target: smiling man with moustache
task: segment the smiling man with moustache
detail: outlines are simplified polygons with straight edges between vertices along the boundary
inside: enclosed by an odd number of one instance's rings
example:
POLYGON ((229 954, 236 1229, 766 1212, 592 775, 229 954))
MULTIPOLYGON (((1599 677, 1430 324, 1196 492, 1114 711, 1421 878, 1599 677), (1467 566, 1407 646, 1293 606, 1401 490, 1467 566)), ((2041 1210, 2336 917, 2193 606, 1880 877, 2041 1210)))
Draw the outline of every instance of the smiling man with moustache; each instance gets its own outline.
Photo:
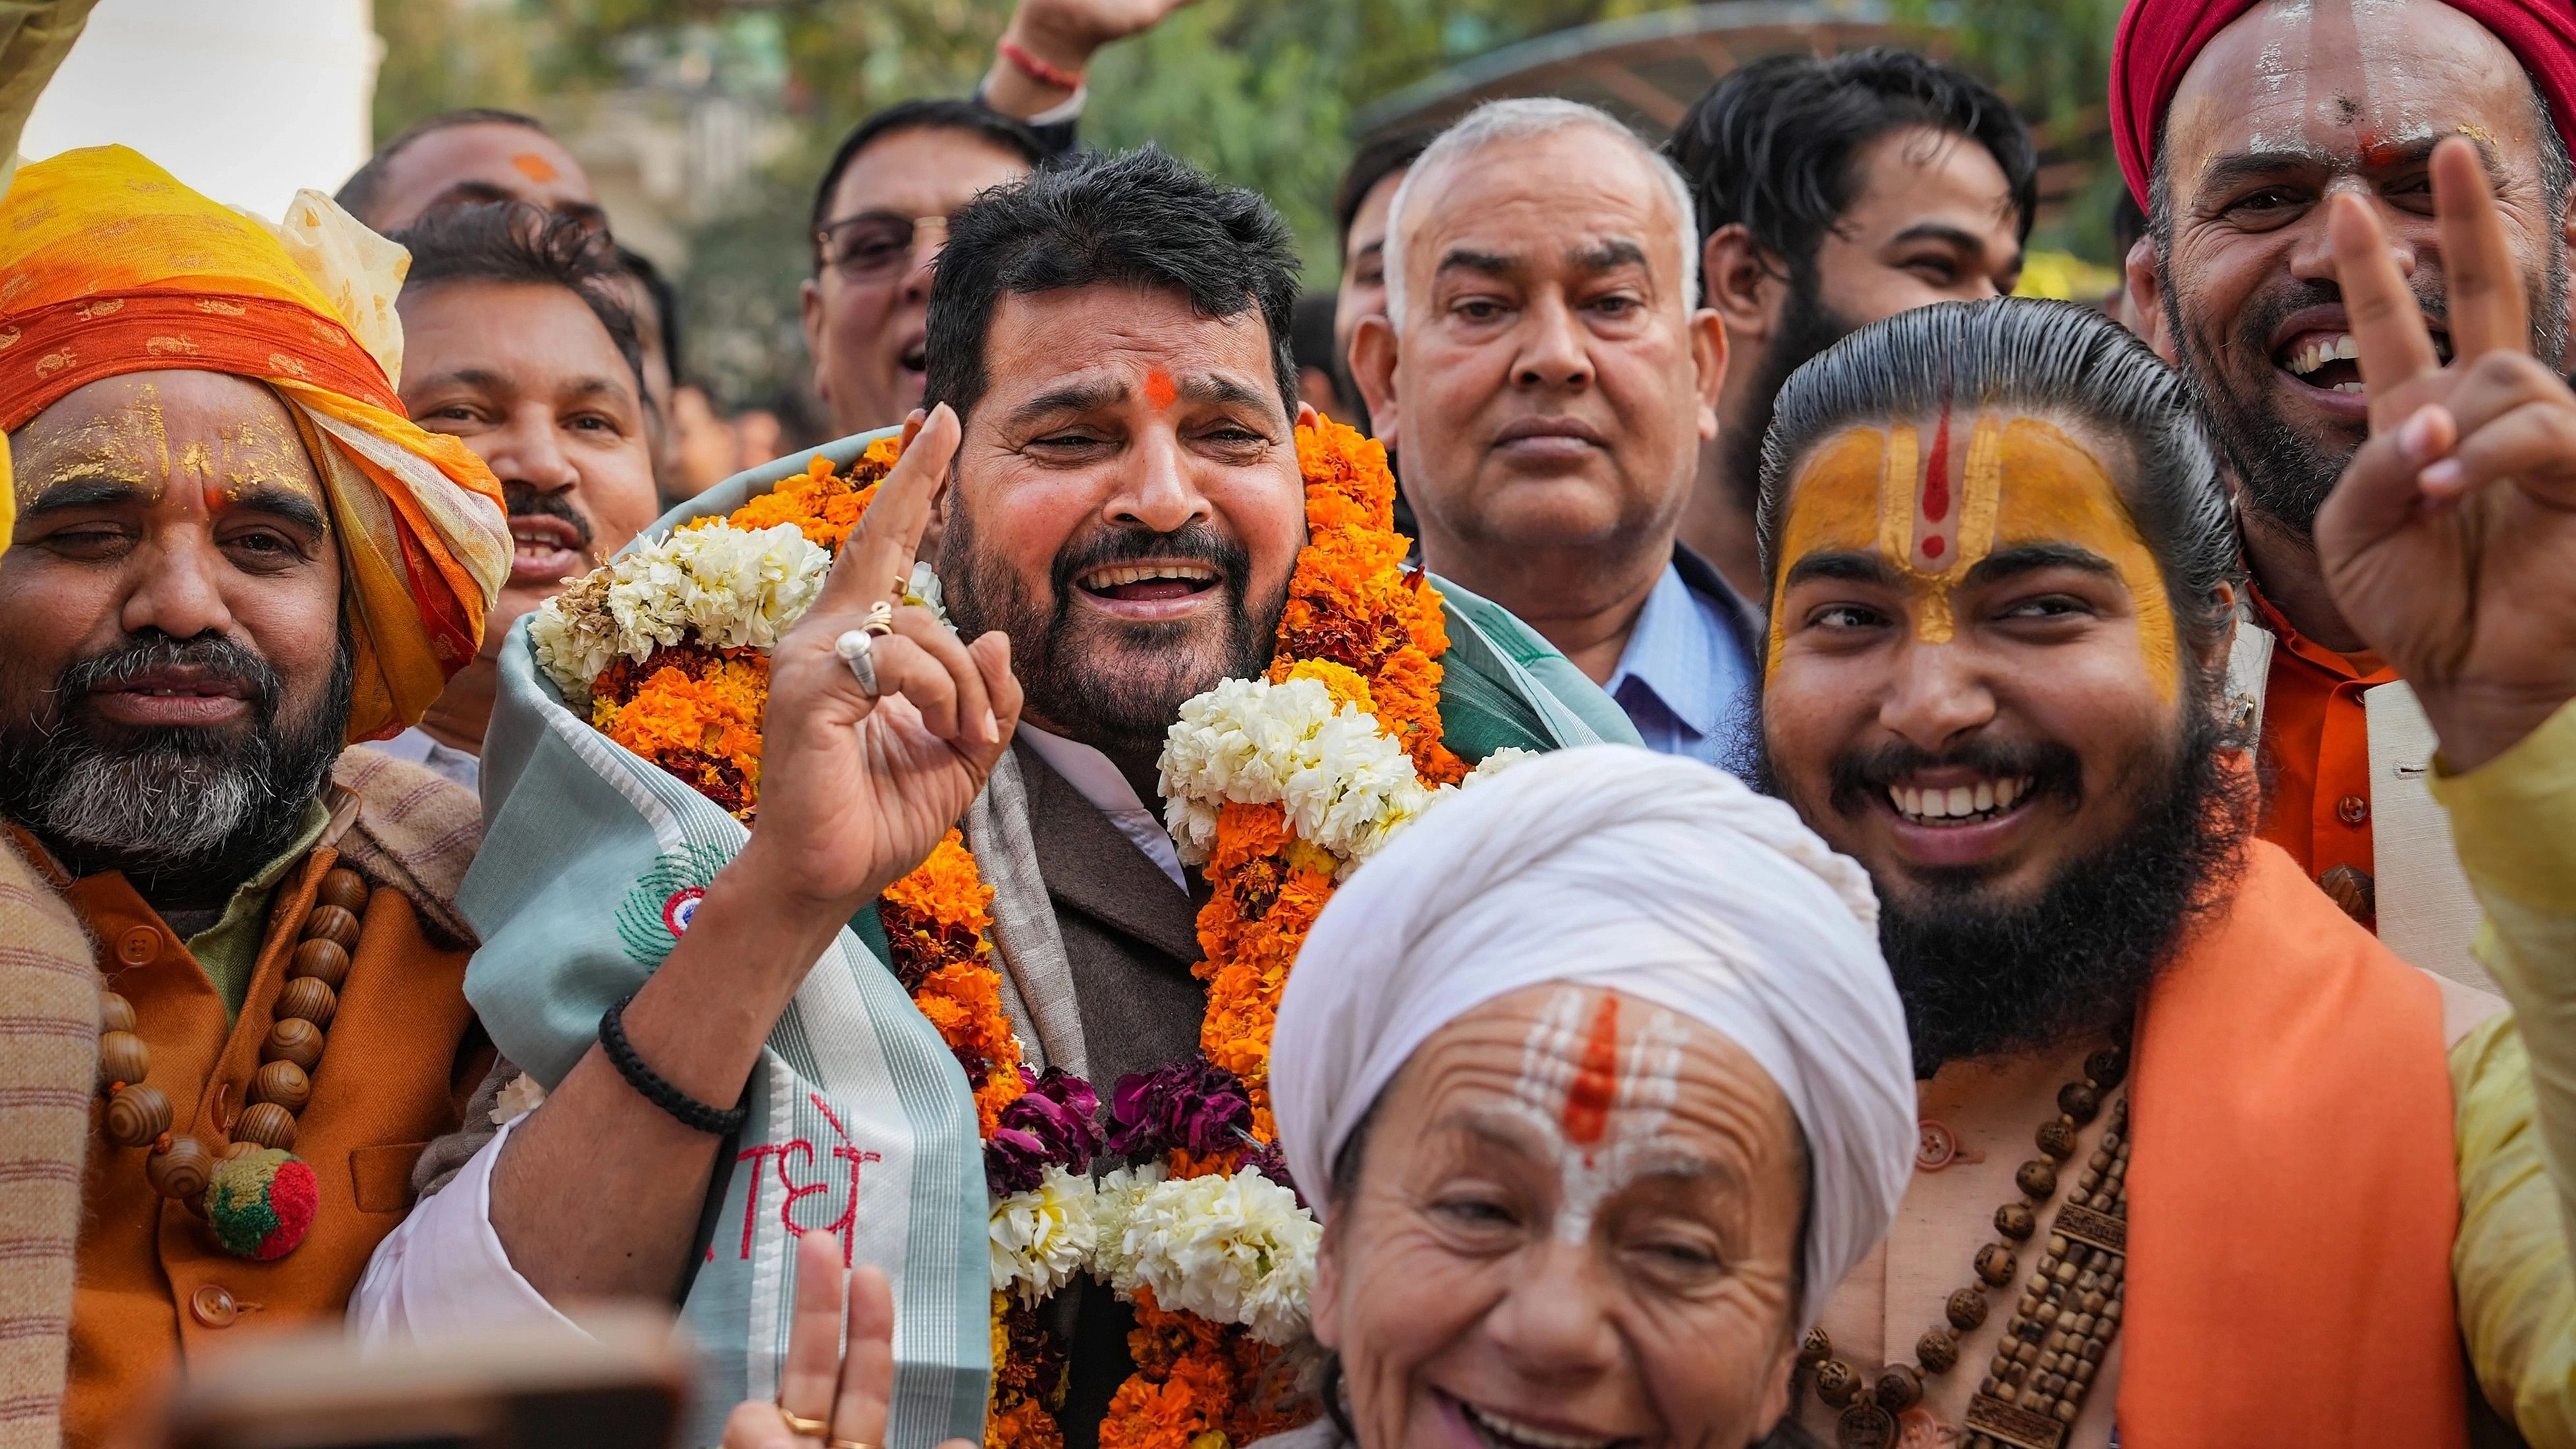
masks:
POLYGON ((2175 361, 2242 488, 2239 505, 2251 582, 2232 689, 2258 719, 2270 793, 2263 830, 2360 921, 2381 928, 2417 963, 2474 979, 2464 931, 2474 917, 2421 784, 2432 741, 2413 695, 2329 597, 2312 534, 2319 507, 2366 437, 2369 410, 2347 297, 2332 268, 2327 202, 2340 192, 2365 198, 2398 247, 2399 263, 2446 356, 2445 279, 2453 263, 2437 231, 2428 180, 2432 148, 2452 134, 2478 141, 2529 307, 2530 352, 2554 369, 2564 364, 2572 191, 2568 136, 2576 129, 2576 16, 2562 0, 2263 0, 2137 0, 2123 20, 2111 81, 2114 137, 2131 192, 2148 210, 2149 234, 2127 259, 2132 302, 2143 315, 2162 315, 2175 361))
MULTIPOLYGON (((63 968, 99 995, 96 1097, 78 1091, 86 1154, 44 1165, 81 1185, 71 1309, 63 1432, 80 1449, 107 1441, 175 1368, 254 1309, 278 1326, 336 1316, 373 1248, 409 1206, 406 1177, 421 1144, 459 1124, 461 1094, 490 1056, 461 991, 472 936, 452 898, 480 837, 471 796, 413 767, 342 747, 413 721, 474 649, 509 556, 496 483, 471 453, 405 422, 390 382, 403 350, 390 305, 400 254, 310 191, 274 229, 198 196, 128 149, 73 150, 22 170, 0 211, 1 333, 25 345, 0 366, 0 419, 14 454, 16 523, 0 562, 0 829, 86 927, 93 949, 63 968)), ((0 942, 15 952, 35 941, 15 892, 0 915, 0 942)))
POLYGON ((419 427, 460 439, 502 482, 514 546, 510 569, 478 657, 458 673, 418 725, 380 747, 474 788, 479 782, 479 760, 497 689, 494 658, 511 625, 573 578, 612 555, 659 515, 634 319, 624 306, 624 278, 605 239, 579 220, 506 201, 438 210, 398 238, 413 254, 399 304, 408 344, 401 396, 419 427))
MULTIPOLYGON (((741 855, 714 875, 684 933, 622 1012, 632 1052, 696 1102, 733 1102, 822 949, 960 817, 977 860, 994 867, 998 950, 1032 1068, 1057 1065, 1103 1086, 1192 1057, 1208 1005, 1196 919, 1206 880, 1183 864, 1158 810, 1157 757, 1186 700, 1269 667, 1307 527, 1290 325, 1297 273, 1292 236, 1266 203, 1150 150, 1053 166, 961 209, 940 258, 929 318, 931 404, 835 567, 850 577, 895 578, 915 559, 936 492, 946 523, 935 556, 953 631, 920 606, 899 609, 873 666, 886 694, 927 701, 907 747, 831 647, 863 614, 816 605, 771 655, 758 823, 741 855)), ((451 1141, 433 1151, 465 1165, 379 1256, 355 1307, 365 1333, 396 1339, 555 1319, 555 1304, 608 1294, 665 1296, 710 1313, 748 1219, 733 1148, 639 1093, 588 1034, 557 1038, 532 1004, 585 988, 546 911, 496 886, 473 990, 530 1048, 577 1062, 537 1107, 490 1142, 451 1141), (603 1199, 620 1205, 612 1232, 594 1210, 603 1199)), ((1464 759, 1628 735, 1616 713, 1537 638, 1490 604, 1444 584, 1443 739, 1464 759)), ((1128 1309, 1105 1291, 1059 1297, 1078 1312, 1063 1423, 1069 1445, 1089 1447, 1127 1363, 1128 1309)), ((566 849, 562 817, 520 803, 536 770, 523 756, 517 789, 494 803, 493 838, 514 853, 566 849)), ((496 740, 541 733, 525 695, 504 692, 496 740)), ((718 1371, 762 1382, 737 1337, 718 1371)), ((798 1218, 852 1199, 826 1185, 798 1218)), ((975 1303, 989 1292, 980 1255, 970 1279, 975 1303)))
POLYGON ((1402 460, 1426 567, 1484 594, 1530 624, 1622 705, 1649 747, 1718 764, 1733 762, 1739 713, 1753 683, 1754 617, 1722 583, 1676 549, 1701 445, 1713 437, 1728 344, 1716 313, 1698 307, 1697 252, 1689 187, 1674 168, 1602 111, 1561 100, 1508 100, 1484 105, 1435 140, 1406 175, 1391 206, 1386 247, 1387 314, 1360 320, 1352 361, 1377 434, 1402 460))

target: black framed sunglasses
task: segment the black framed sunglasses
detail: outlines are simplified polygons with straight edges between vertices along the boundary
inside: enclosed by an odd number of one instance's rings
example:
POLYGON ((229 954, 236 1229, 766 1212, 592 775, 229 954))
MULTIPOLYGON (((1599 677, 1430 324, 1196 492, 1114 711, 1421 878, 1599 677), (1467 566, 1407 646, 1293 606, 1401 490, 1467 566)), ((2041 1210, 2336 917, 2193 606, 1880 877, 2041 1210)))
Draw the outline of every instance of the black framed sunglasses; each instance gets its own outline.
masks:
POLYGON ((882 212, 869 212, 827 223, 814 234, 820 260, 846 280, 855 283, 883 282, 909 272, 919 248, 925 244, 934 249, 944 242, 949 220, 944 216, 909 218, 882 212))

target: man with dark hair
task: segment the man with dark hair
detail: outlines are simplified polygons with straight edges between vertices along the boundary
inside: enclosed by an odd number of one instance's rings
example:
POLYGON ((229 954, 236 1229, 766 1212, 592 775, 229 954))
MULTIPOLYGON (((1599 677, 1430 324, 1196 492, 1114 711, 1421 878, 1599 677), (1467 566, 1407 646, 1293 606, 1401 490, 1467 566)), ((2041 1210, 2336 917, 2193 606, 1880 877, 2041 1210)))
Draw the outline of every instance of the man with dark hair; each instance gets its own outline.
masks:
POLYGON ((843 140, 818 181, 810 224, 815 267, 800 289, 801 318, 815 383, 836 434, 896 424, 921 403, 928 287, 947 218, 982 190, 1011 182, 1075 145, 1075 126, 1084 102, 1083 76, 1099 48, 1149 29, 1189 0, 1021 0, 996 47, 995 63, 972 101, 935 99, 900 102, 864 119, 843 140))
MULTIPOLYGON (((826 670, 777 663, 764 717, 763 790, 821 777, 879 800, 799 815, 765 792, 751 850, 832 873, 820 897, 746 855, 714 876, 685 934, 622 1012, 631 1049, 695 1100, 734 1099, 814 958, 806 934, 830 935, 928 850, 956 813, 899 811, 932 829, 910 845, 848 833, 901 791, 953 769, 977 860, 1027 863, 994 896, 993 915, 1011 925, 1008 988, 1035 1013, 1020 1029, 1031 1067, 1060 1063, 1101 1084, 1195 1060, 1208 1001, 1196 918, 1205 885, 1157 819, 1158 759, 1187 700, 1270 669, 1307 532, 1297 376, 1287 341, 1298 267, 1292 235, 1266 202, 1152 151, 1076 159, 979 198, 956 215, 930 306, 929 414, 878 495, 927 509, 936 478, 946 525, 935 554, 953 635, 919 607, 894 610, 904 653, 918 642, 960 720, 990 697, 1001 738, 966 731, 916 766, 878 757, 852 729, 803 727, 842 694, 863 705, 824 634, 826 670), (1017 690, 993 691, 1004 662, 1017 690)), ((736 1154, 640 1095, 588 1040, 565 1043, 580 1064, 494 1145, 483 1146, 379 1260, 356 1310, 370 1331, 392 1337, 552 1317, 550 1302, 609 1294, 683 1295, 710 1246, 765 1227, 727 1205, 736 1154), (574 1204, 618 1202, 615 1232, 574 1204)), ((1613 709, 1538 639, 1492 606, 1435 580, 1400 585, 1441 591, 1447 640, 1437 701, 1445 746, 1463 759, 1629 734, 1613 709)), ((1068 1444, 1089 1446, 1126 1369, 1128 1310, 1106 1291, 1081 1292, 1069 1394, 1059 1414, 1068 1444)), ((913 558, 915 537, 884 543, 872 510, 843 554, 843 573, 913 558)), ((982 1259, 962 1284, 921 1276, 896 1286, 906 1302, 988 1301, 982 1259)), ((734 1382, 767 1382, 738 1337, 710 1342, 734 1382)), ((545 990, 568 970, 549 956, 505 987, 545 990)), ((562 830, 560 820, 526 820, 500 799, 496 830, 562 830)), ((502 714, 514 731, 539 727, 512 693, 502 714)), ((512 968, 489 950, 478 967, 499 990, 512 968)))
MULTIPOLYGON (((2149 215, 2148 241, 2128 254, 2128 283, 2139 314, 2155 319, 2240 487, 2240 519, 2250 574, 2233 688, 2258 725, 2269 794, 2262 830, 2358 919, 2416 964, 2479 981, 2467 934, 2476 917, 2423 781, 2434 741, 2410 685, 2333 603, 2312 534, 2320 506, 2373 429, 2344 287, 2330 264, 2328 198, 2349 188, 2370 200, 2448 357, 2443 298, 2454 252, 2427 203, 2428 160, 2439 139, 2457 133, 2478 140, 2502 207, 2539 372, 2563 373, 2568 332, 2567 278, 2576 213, 2568 137, 2576 132, 2576 16, 2562 0, 2259 3, 2255 0, 2138 0, 2124 16, 2111 77, 2113 136, 2129 187, 2149 215)), ((2461 429, 2564 383, 2504 376, 2461 429)))
MULTIPOLYGON (((1846 1278, 1801 1356, 1796 1416, 1827 1439, 2101 1446, 2117 1442, 2224 1445, 2296 1438, 2465 1448, 2472 1409, 2462 1355, 2536 1442, 2563 1442, 2571 1383, 2555 1333, 2570 1311, 2558 1203, 2537 1138, 2563 1142, 2576 1114, 2533 1064, 2576 1057, 2560 984, 2576 869, 2527 845, 2576 830, 2566 771, 2576 756, 2576 597, 2564 559, 2576 539, 2569 467, 2460 496, 2416 476, 2438 447, 2377 446, 2346 474, 2318 527, 2339 600, 2422 679, 2448 755, 2437 767, 2495 931, 2491 959, 2547 993, 2520 1040, 2495 998, 2411 967, 2343 916, 2280 849, 2253 837, 2258 800, 2228 679, 2237 561, 2229 495, 2180 382, 2131 335, 2090 307, 2003 299, 1919 309, 1860 330, 1793 375, 1779 396, 1763 470, 1760 537, 1773 588, 1763 715, 1768 781, 1821 836, 1868 868, 1921 1082, 1919 1164, 1883 1253, 1846 1278)), ((2439 371, 2392 257, 2364 217, 2337 235, 2346 288, 2390 303, 2359 340, 2374 378, 2409 377, 2407 411, 2476 386, 2471 363, 2439 371)), ((2447 234, 2502 236, 2477 210, 2475 153, 2459 145, 2441 199, 2447 234)), ((2522 345, 2517 307, 2455 300, 2453 318, 2485 349, 2522 345)), ((2561 398, 2553 425, 2576 429, 2576 398, 2561 398)))
POLYGON ((445 112, 411 124, 382 145, 341 187, 336 198, 343 207, 379 234, 403 230, 437 207, 518 200, 575 218, 593 229, 606 230, 606 215, 580 162, 535 118, 518 112, 478 107, 445 112))
POLYGON ((515 548, 481 652, 454 677, 418 724, 379 747, 472 787, 479 783, 479 761, 496 691, 495 656, 510 626, 565 582, 614 554, 663 511, 654 486, 643 350, 625 297, 634 284, 605 237, 574 217, 515 201, 438 209, 395 238, 411 252, 410 270, 398 300, 407 342, 399 395, 408 414, 424 429, 461 439, 500 478, 515 548))
POLYGON ((1790 372, 1857 327, 1932 301, 2007 295, 2017 280, 2036 205, 2036 157, 2023 122, 1996 92, 1955 66, 1901 50, 1868 49, 1822 58, 1799 54, 1765 58, 1725 76, 1696 103, 1668 142, 1668 152, 1692 184, 1698 211, 1705 302, 1723 318, 1734 357, 1719 404, 1719 436, 1709 448, 1679 536, 1747 598, 1758 594, 1761 568, 1753 546, 1752 505, 1772 399, 1790 372))
POLYGON ((818 185, 812 212, 813 275, 800 285, 801 322, 814 369, 813 384, 839 434, 892 424, 922 403, 931 271, 950 215, 979 192, 1017 180, 1056 153, 1032 128, 974 102, 941 99, 901 102, 866 119, 844 140, 818 185))

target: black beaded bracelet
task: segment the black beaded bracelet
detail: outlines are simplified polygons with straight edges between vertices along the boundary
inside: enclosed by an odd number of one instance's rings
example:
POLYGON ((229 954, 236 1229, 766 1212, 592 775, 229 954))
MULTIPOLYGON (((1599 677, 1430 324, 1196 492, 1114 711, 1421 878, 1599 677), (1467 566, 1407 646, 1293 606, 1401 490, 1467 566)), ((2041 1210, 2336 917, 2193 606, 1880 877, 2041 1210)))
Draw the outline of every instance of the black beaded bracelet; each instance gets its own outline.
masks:
POLYGON ((613 1004, 602 1016, 597 1036, 608 1059, 634 1091, 688 1128, 722 1138, 739 1132, 750 1116, 747 1102, 725 1111, 697 1101, 654 1071, 635 1051, 623 1029, 622 1012, 632 999, 631 995, 613 1004))

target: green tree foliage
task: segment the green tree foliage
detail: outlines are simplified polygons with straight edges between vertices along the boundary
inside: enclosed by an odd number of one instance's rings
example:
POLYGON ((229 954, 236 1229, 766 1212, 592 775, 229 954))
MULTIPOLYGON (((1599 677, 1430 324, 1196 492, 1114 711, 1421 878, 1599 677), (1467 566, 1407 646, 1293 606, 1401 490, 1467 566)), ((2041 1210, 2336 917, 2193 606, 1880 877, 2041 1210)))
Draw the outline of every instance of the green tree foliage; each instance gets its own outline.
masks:
POLYGON ((403 0, 374 6, 374 24, 386 47, 373 98, 373 131, 379 140, 428 115, 472 105, 526 110, 537 103, 540 93, 537 58, 552 48, 547 16, 502 0, 403 0))

